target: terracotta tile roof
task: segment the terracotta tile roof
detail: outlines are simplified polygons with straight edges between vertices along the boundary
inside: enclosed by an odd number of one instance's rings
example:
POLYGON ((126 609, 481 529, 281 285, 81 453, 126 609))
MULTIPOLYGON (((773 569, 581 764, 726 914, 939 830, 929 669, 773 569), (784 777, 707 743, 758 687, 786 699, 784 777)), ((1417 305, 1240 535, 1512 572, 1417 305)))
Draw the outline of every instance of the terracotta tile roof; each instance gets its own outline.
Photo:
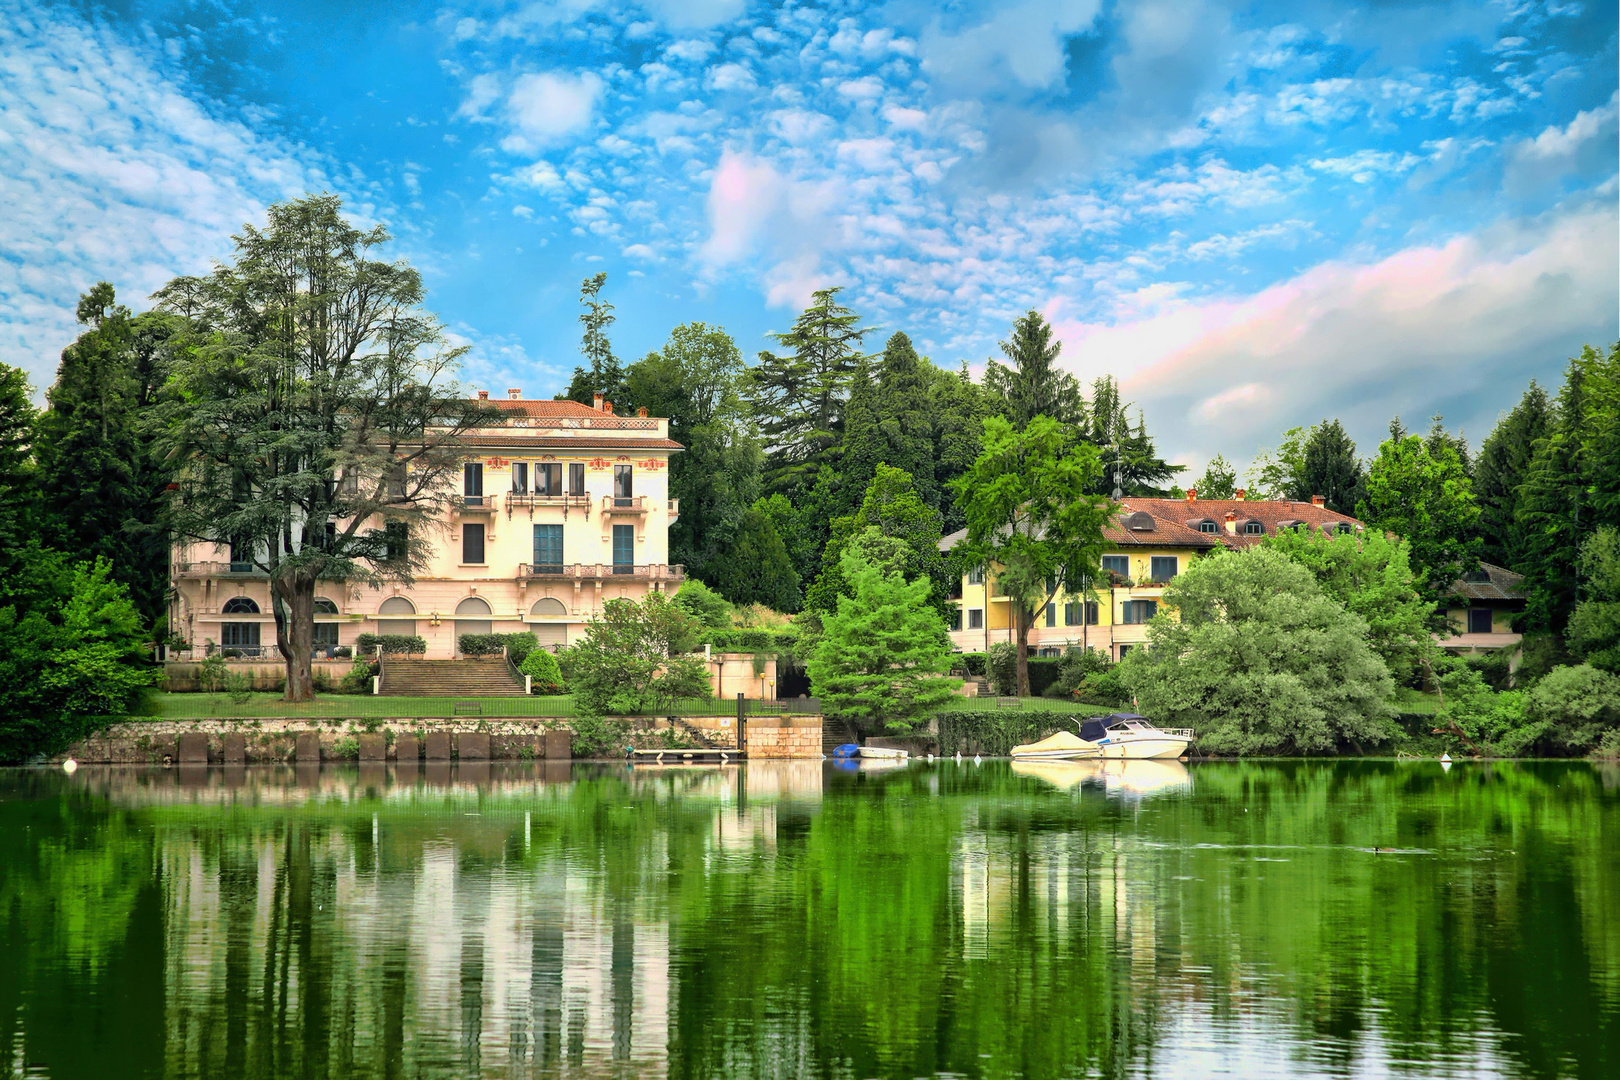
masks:
POLYGON ((1527 597, 1522 585, 1523 576, 1500 567, 1482 562, 1480 567, 1488 581, 1471 581, 1461 577, 1453 582, 1450 589, 1451 595, 1470 600, 1497 601, 1524 601, 1527 597))
MULTIPOLYGON (((1121 500, 1120 511, 1103 530, 1105 541, 1116 547, 1184 547, 1208 549, 1223 545, 1236 549, 1250 547, 1281 529, 1303 523, 1315 529, 1336 528, 1342 523, 1358 530, 1364 527, 1358 519, 1307 503, 1284 501, 1196 500, 1127 497, 1121 500), (1259 522, 1265 534, 1243 534, 1242 527, 1248 521, 1259 522), (1237 535, 1229 534, 1225 528, 1227 512, 1236 514, 1237 535), (1202 532, 1197 525, 1203 520, 1215 522, 1218 532, 1202 532)), ((939 549, 946 552, 967 537, 965 528, 941 538, 939 549)))
POLYGON ((678 451, 684 449, 681 443, 665 438, 639 438, 632 436, 559 434, 554 431, 532 431, 521 427, 499 434, 484 435, 476 434, 465 436, 462 441, 472 446, 489 447, 508 447, 528 449, 573 449, 577 448, 678 451))
POLYGON ((1358 519, 1308 502, 1286 501, 1125 498, 1121 505, 1152 514, 1155 518, 1174 521, 1196 532, 1198 522, 1205 520, 1214 521, 1219 531, 1211 536, 1232 548, 1244 548, 1261 542, 1266 535, 1275 535, 1278 530, 1303 523, 1316 531, 1346 525, 1357 531, 1365 527, 1358 519), (1252 521, 1261 525, 1264 534, 1244 534, 1243 526, 1252 521), (1236 535, 1229 534, 1225 529, 1227 513, 1235 514, 1236 535))
POLYGON ((608 415, 590 406, 570 400, 530 400, 492 397, 481 403, 509 414, 539 418, 548 417, 604 417, 608 415))

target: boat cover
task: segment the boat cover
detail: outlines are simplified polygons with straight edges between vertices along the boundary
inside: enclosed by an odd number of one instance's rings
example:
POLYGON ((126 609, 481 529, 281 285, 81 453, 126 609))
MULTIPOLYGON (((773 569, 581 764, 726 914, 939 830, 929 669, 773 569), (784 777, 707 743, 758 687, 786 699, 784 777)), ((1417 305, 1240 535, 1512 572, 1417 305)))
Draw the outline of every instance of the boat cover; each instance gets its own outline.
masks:
POLYGON ((856 757, 860 754, 860 745, 851 743, 849 744, 841 744, 834 749, 834 756, 843 758, 856 757))
POLYGON ((1090 743, 1073 733, 1060 731, 1035 743, 1016 746, 1011 749, 1010 755, 1015 758, 1023 755, 1064 750, 1086 750, 1091 748, 1090 743))
POLYGON ((1107 726, 1114 721, 1112 717, 1104 717, 1102 718, 1090 718, 1082 721, 1080 728, 1080 737, 1088 742, 1100 742, 1107 737, 1107 726))

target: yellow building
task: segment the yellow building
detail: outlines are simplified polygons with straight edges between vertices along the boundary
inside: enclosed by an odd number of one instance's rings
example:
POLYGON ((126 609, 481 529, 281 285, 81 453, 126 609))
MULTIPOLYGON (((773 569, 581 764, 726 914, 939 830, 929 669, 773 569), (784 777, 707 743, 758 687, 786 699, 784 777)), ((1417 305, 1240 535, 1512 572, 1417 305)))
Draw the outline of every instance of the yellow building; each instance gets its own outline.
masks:
POLYGON ((1512 621, 1525 610, 1527 602, 1522 575, 1491 564, 1481 563, 1478 569, 1454 581, 1443 605, 1450 634, 1436 637, 1437 643, 1448 649, 1460 651, 1493 650, 1518 647, 1523 635, 1513 630, 1512 621))
MULTIPOLYGON (((1196 558, 1215 549, 1249 547, 1281 529, 1309 528, 1331 533, 1362 530, 1359 520, 1328 510, 1319 496, 1311 502, 1245 500, 1199 500, 1192 491, 1186 499, 1129 498, 1121 501, 1118 513, 1104 530, 1105 547, 1101 568, 1107 583, 1090 596, 1059 595, 1037 614, 1027 642, 1033 655, 1059 656, 1070 647, 1091 647, 1117 660, 1146 637, 1146 625, 1157 612, 1165 585, 1196 558)), ((994 568, 970 571, 960 580, 950 634, 956 648, 965 652, 986 652, 993 643, 1016 641, 1011 602, 996 586, 994 568)), ((946 552, 966 538, 965 529, 942 538, 940 548, 946 552)))
MULTIPOLYGON (((684 576, 682 566, 668 564, 668 531, 680 508, 668 495, 668 464, 681 447, 669 438, 667 419, 617 416, 599 396, 594 407, 570 401, 528 401, 511 389, 507 399, 489 401, 485 391, 479 397, 500 410, 501 422, 471 432, 459 492, 439 526, 432 561, 410 584, 363 585, 333 581, 317 589, 316 652, 326 656, 366 632, 421 635, 431 657, 455 657, 459 634, 532 630, 545 645, 567 645, 609 599, 677 589, 684 576)), ((224 648, 244 658, 275 657, 275 633, 268 581, 247 554, 216 544, 177 544, 171 554, 171 627, 194 645, 193 656, 224 648)))

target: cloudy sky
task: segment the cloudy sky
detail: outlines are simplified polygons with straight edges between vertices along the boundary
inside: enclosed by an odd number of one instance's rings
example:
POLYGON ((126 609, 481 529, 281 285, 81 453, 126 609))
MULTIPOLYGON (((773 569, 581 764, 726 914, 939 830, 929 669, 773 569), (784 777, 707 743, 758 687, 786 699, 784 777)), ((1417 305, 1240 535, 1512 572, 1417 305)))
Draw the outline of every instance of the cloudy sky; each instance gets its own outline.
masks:
POLYGON ((0 357, 49 384, 81 290, 106 278, 135 306, 172 274, 198 272, 229 252, 229 235, 271 201, 322 188, 343 194, 357 217, 386 222, 428 281, 430 305, 472 348, 468 382, 539 397, 560 391, 577 359, 579 279, 606 270, 618 353, 633 360, 689 319, 725 325, 751 357, 820 285, 846 284, 850 302, 885 332, 904 330, 941 366, 982 365, 1019 312, 1039 308, 1061 329, 1064 361, 1084 378, 1117 374, 1167 451, 1198 468, 1216 451, 1242 463, 1289 426, 1340 415, 1368 451, 1395 412, 1416 426, 1438 411, 1478 440, 1532 377, 1555 383, 1567 355, 1617 338, 1617 37, 1613 2, 1090 0, 763 4, 740 0, 562 0, 365 4, 192 2, 0 3, 0 357))

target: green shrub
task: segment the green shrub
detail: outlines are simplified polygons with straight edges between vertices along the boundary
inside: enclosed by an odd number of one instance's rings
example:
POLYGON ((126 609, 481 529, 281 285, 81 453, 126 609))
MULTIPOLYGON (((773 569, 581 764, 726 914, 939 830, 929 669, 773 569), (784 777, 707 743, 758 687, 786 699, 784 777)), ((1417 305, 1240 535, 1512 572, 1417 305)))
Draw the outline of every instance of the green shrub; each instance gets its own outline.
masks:
POLYGON ((982 652, 966 652, 952 656, 953 669, 964 671, 972 678, 986 678, 986 654, 982 652))
POLYGON ((1513 650, 1497 649, 1468 655, 1463 658, 1468 667, 1479 673, 1487 686, 1496 691, 1508 690, 1514 681, 1510 668, 1513 650))
POLYGON ((1010 642, 999 642, 992 645, 987 655, 987 671, 995 693, 999 696, 1012 696, 1016 694, 1017 678, 1016 674, 1017 662, 1017 654, 1016 645, 1010 642))
POLYGON ((1549 725, 1549 734, 1554 742, 1568 749, 1584 752, 1599 746, 1608 732, 1620 727, 1620 677, 1587 664, 1554 668, 1528 694, 1530 716, 1549 725))
POLYGON ((215 693, 224 690, 228 668, 224 655, 212 653, 199 663, 197 689, 206 693, 215 693))
POLYGON ((702 582, 694 578, 688 578, 680 587, 674 597, 674 603, 696 619, 705 627, 712 630, 727 631, 733 627, 733 606, 719 594, 702 582))
POLYGON ((335 741, 332 747, 332 755, 337 758, 348 760, 357 760, 359 753, 359 746, 357 738, 353 736, 346 736, 335 741))
POLYGON ((524 631, 502 634, 459 635, 458 648, 461 654, 468 657, 483 656, 500 656, 504 650, 514 664, 521 664, 526 657, 538 647, 538 641, 533 632, 524 631))
POLYGON ((379 645, 385 655, 418 655, 426 652, 426 642, 422 636, 389 634, 381 635, 365 633, 358 636, 355 647, 362 657, 373 657, 379 645))
POLYGON ((528 654, 519 667, 521 673, 530 677, 532 693, 542 695, 556 695, 564 692, 564 682, 561 668, 556 657, 550 651, 538 648, 528 654))
POLYGON ((1057 682, 1061 673, 1062 658, 1056 657, 1041 657, 1031 656, 1028 660, 1030 687, 1031 696, 1043 696, 1052 685, 1057 682))
POLYGON ((580 715, 573 719, 571 744, 573 757, 617 757, 622 755, 630 736, 630 724, 625 719, 607 716, 592 716, 580 715))
POLYGON ((224 688, 226 694, 233 703, 239 706, 244 705, 250 700, 252 687, 250 678, 244 672, 227 672, 225 677, 224 688))
POLYGON ((347 694, 370 694, 372 690, 372 680, 374 673, 371 664, 364 660, 356 660, 348 673, 344 675, 339 684, 338 691, 347 694))
POLYGON ((1078 718, 1069 714, 1041 709, 940 711, 931 717, 937 724, 940 753, 948 757, 954 754, 1004 756, 1015 746, 1036 742, 1058 731, 1077 732, 1078 718))

